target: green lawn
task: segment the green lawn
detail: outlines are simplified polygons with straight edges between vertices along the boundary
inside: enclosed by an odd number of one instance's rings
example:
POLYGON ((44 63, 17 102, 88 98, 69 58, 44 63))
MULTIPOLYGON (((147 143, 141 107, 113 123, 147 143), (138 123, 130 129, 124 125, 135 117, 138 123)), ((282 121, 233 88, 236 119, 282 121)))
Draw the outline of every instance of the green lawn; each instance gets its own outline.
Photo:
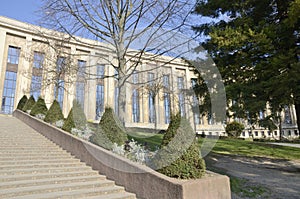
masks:
POLYGON ((272 158, 287 159, 291 160, 296 159, 300 159, 300 148, 289 147, 283 146, 274 145, 260 142, 255 142, 236 139, 219 139, 212 151, 215 153, 221 154, 242 155, 252 157, 267 157, 272 158))
MULTIPOLYGON (((236 139, 231 139, 219 139, 212 150, 213 153, 221 154, 236 155, 241 155, 251 157, 263 157, 283 159, 293 160, 294 159, 300 159, 300 148, 289 147, 283 146, 273 145, 265 143, 248 141, 236 139)), ((162 134, 140 133, 135 133, 137 134, 132 134, 128 137, 137 141, 138 143, 143 144, 146 142, 150 149, 154 150, 159 147, 163 136, 162 134)), ((203 142, 204 138, 199 138, 199 146, 203 142)))
POLYGON ((146 133, 138 132, 136 133, 130 133, 132 134, 128 135, 128 139, 133 139, 139 143, 140 144, 144 145, 146 143, 150 150, 154 151, 160 146, 163 136, 163 134, 146 133))

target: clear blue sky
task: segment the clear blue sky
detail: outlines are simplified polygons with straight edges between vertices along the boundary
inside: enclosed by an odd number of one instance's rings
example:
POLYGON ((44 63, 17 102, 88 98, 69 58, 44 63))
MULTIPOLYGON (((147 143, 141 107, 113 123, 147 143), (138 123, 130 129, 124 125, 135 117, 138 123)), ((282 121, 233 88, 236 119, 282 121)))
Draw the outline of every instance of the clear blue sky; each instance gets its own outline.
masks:
POLYGON ((0 9, 0 15, 6 17, 15 19, 20 21, 29 23, 34 24, 38 24, 39 16, 40 12, 39 14, 38 12, 40 8, 41 2, 40 0, 1 0, 0 9))

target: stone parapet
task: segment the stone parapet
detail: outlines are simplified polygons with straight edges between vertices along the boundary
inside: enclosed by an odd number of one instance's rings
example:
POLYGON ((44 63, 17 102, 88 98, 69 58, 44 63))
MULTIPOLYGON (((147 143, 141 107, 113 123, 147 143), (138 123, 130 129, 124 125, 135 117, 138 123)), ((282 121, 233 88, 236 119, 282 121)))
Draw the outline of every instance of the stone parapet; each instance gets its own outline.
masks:
POLYGON ((72 135, 48 124, 23 112, 16 110, 13 115, 55 143, 71 153, 82 161, 89 165, 94 169, 107 176, 108 179, 115 180, 116 184, 124 186, 127 191, 135 193, 138 198, 153 199, 230 199, 231 197, 229 177, 208 171, 204 178, 193 180, 181 180, 168 177, 153 170, 146 166, 138 164, 95 145, 72 135))

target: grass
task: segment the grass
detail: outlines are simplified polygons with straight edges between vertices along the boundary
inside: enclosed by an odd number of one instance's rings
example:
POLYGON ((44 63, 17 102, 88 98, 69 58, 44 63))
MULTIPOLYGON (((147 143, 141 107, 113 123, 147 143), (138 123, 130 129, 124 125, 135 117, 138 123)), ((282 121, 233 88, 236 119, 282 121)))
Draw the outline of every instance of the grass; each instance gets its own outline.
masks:
MULTIPOLYGON (((261 142, 256 142, 244 140, 237 139, 233 139, 227 138, 229 139, 218 139, 212 151, 214 153, 221 154, 226 155, 224 154, 231 155, 238 155, 250 157, 264 157, 278 159, 286 159, 291 160, 300 159, 300 148, 289 147, 285 146, 274 145, 261 142)), ((128 136, 129 138, 137 141, 138 143, 143 144, 147 141, 147 144, 151 150, 156 150, 160 145, 163 135, 159 134, 146 133, 138 132, 140 133, 135 133, 128 136)), ((200 146, 204 140, 203 138, 199 138, 199 142, 200 146)))
POLYGON ((270 190, 260 185, 255 185, 249 184, 249 181, 245 179, 238 178, 231 176, 230 177, 230 181, 231 191, 236 194, 243 197, 254 198, 261 197, 263 194, 265 199, 270 191, 270 190))
POLYGON ((146 133, 140 132, 129 133, 128 138, 129 140, 133 139, 139 143, 140 144, 145 145, 143 144, 147 143, 147 147, 149 147, 149 149, 153 151, 157 150, 158 147, 159 149, 163 136, 163 134, 146 133))
POLYGON ((300 148, 298 148, 283 146, 274 145, 260 142, 255 142, 236 139, 231 139, 227 138, 229 139, 219 139, 216 144, 212 151, 212 152, 220 154, 222 154, 239 155, 251 157, 263 157, 281 159, 287 159, 289 160, 300 159, 300 148))

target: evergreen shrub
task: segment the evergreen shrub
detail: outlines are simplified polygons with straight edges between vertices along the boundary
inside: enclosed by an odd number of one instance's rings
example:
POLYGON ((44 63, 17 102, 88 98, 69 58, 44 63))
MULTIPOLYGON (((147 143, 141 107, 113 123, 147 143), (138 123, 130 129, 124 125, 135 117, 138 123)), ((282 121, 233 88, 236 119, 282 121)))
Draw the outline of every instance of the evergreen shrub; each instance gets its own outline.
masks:
POLYGON ((59 103, 55 100, 54 100, 47 113, 44 120, 46 122, 53 124, 57 121, 64 119, 61 108, 60 107, 59 103))
POLYGON ((30 97, 25 104, 22 110, 25 112, 31 110, 35 103, 35 100, 33 96, 31 95, 30 97))
POLYGON ((19 110, 22 110, 24 107, 28 99, 26 95, 24 95, 20 100, 17 106, 18 111, 19 110))
POLYGON ((127 139, 126 131, 119 120, 115 115, 113 109, 109 107, 107 107, 102 117, 101 118, 99 125, 95 133, 91 138, 91 142, 108 149, 111 149, 113 143, 115 143, 118 145, 123 145, 127 139))
POLYGON ((73 106, 69 113, 67 118, 62 128, 64 130, 71 133, 73 127, 79 130, 84 130, 86 126, 87 122, 87 120, 83 110, 80 104, 75 100, 73 102, 73 106))
POLYGON ((35 116, 38 114, 41 114, 46 115, 46 114, 48 110, 46 105, 44 99, 43 100, 40 96, 37 101, 34 105, 31 110, 30 115, 35 116))
POLYGON ((188 120, 184 118, 181 118, 180 113, 171 116, 171 121, 167 130, 163 138, 161 145, 161 151, 156 154, 154 158, 154 162, 151 163, 153 167, 153 163, 158 170, 157 171, 161 173, 170 177, 182 179, 194 179, 202 177, 205 173, 206 168, 205 163, 201 156, 200 152, 200 148, 196 139, 195 134, 188 120))

